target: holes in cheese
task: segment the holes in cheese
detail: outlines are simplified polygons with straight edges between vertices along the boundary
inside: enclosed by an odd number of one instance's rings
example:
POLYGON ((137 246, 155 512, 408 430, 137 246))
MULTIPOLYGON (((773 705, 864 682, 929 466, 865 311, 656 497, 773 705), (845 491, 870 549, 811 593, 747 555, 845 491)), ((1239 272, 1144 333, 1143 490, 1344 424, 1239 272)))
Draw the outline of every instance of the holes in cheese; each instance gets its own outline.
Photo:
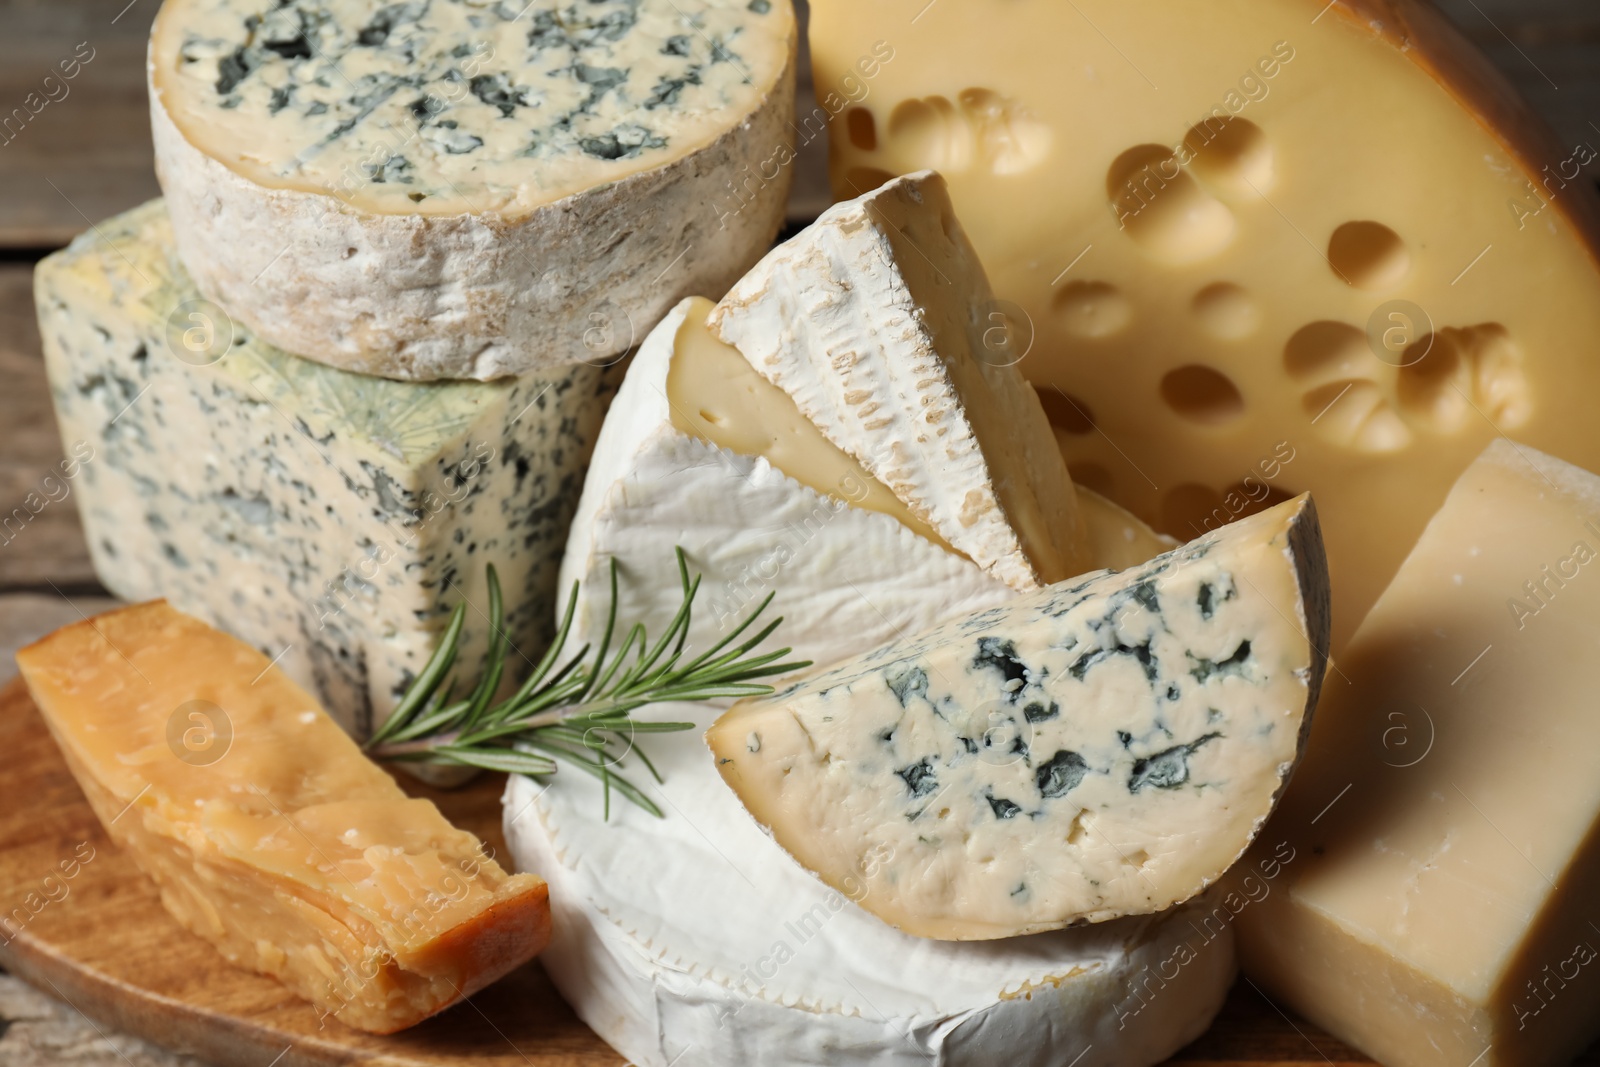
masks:
POLYGON ((1342 607, 1335 625, 1346 635, 1376 598, 1456 477, 1501 429, 1590 470, 1600 468, 1589 398, 1600 395, 1600 363, 1585 356, 1600 333, 1600 217, 1591 188, 1570 176, 1571 146, 1559 147, 1513 93, 1429 5, 1400 0, 1308 6, 1308 0, 1258 0, 1242 5, 1162 3, 1159 16, 1121 0, 974 0, 928 7, 925 0, 813 0, 808 32, 818 92, 843 91, 876 40, 896 46, 859 104, 877 118, 877 148, 864 152, 830 127, 830 165, 838 196, 855 195, 839 178, 862 167, 902 175, 936 163, 919 137, 900 137, 888 121, 905 104, 983 84, 1004 95, 1053 135, 1038 166, 1000 176, 976 167, 946 173, 951 199, 999 297, 1020 307, 1034 326, 1033 348, 1019 366, 1042 393, 1058 386, 1093 409, 1099 433, 1056 435, 1070 466, 1095 465, 1113 474, 1117 501, 1154 523, 1171 488, 1194 483, 1220 492, 1286 441, 1296 452, 1285 478, 1318 496, 1342 607), (1250 404, 1223 432, 1154 406, 1160 377, 1184 362, 1226 369, 1250 404), (1400 353, 1430 333, 1497 325, 1508 355, 1401 382, 1400 353), (1359 366, 1301 376, 1284 364, 1286 346, 1306 326, 1336 322, 1372 355, 1359 366), (1113 286, 1136 312, 1117 331, 1084 330, 1094 316, 1064 314, 1056 301, 1076 281, 1113 286), (1443 398, 1457 387, 1473 398, 1464 418, 1443 398))
POLYGON ((1053 307, 1060 317, 1064 329, 1075 336, 1087 338, 1107 337, 1117 333, 1128 325, 1133 316, 1132 304, 1118 288, 1108 283, 1096 281, 1075 281, 1064 285, 1053 301, 1053 307))
POLYGON ((1411 257, 1404 240, 1392 229, 1381 223, 1369 221, 1354 221, 1341 224, 1330 237, 1327 253, 1331 267, 1342 280, 1357 288, 1373 290, 1386 290, 1402 281, 1411 268, 1411 257))
POLYGON ((909 933, 947 940, 994 939, 1161 910, 1201 892, 1236 860, 1265 821, 1299 756, 1322 679, 1329 622, 1327 576, 1314 507, 1303 497, 1228 526, 1138 567, 1064 582, 806 674, 774 695, 739 702, 706 732, 723 778, 778 842, 803 865, 881 919, 909 933))
POLYGON ((1261 321, 1261 311, 1252 297, 1242 286, 1226 282, 1216 282, 1197 292, 1191 304, 1191 309, 1203 331, 1218 340, 1230 341, 1244 338, 1255 332, 1261 321))
POLYGON ((234 964, 268 974, 347 1025, 382 1034, 408 1027, 475 992, 539 953, 551 935, 547 887, 537 876, 503 872, 475 837, 450 825, 430 801, 408 798, 305 693, 254 648, 156 601, 110 612, 57 631, 16 654, 25 681, 75 777, 108 833, 160 887, 163 904, 181 925, 210 942, 234 964))
POLYGON ((939 95, 904 101, 889 116, 889 135, 913 146, 930 168, 953 172, 976 168, 998 175, 1017 173, 1034 168, 1047 154, 1052 137, 1050 130, 1032 117, 1022 105, 986 88, 966 88, 955 94, 955 100, 939 95))
POLYGON ((1244 411, 1244 401, 1237 386, 1227 376, 1211 367, 1192 364, 1170 371, 1163 378, 1160 385, 1161 398, 1172 411, 1181 417, 1208 425, 1222 425, 1237 419, 1244 411))
POLYGON ((737 349, 713 336, 705 323, 714 304, 705 298, 692 298, 677 332, 665 386, 672 424, 681 431, 741 455, 762 457, 783 473, 814 490, 855 507, 889 515, 920 536, 949 550, 949 546, 931 527, 914 515, 896 495, 824 436, 799 410, 793 399, 754 370, 737 349))
POLYGON ((1176 264, 1190 264, 1210 257, 1231 243, 1236 224, 1232 212, 1181 166, 1174 151, 1161 145, 1147 144, 1133 147, 1116 158, 1107 173, 1106 186, 1117 221, 1134 242, 1161 260, 1176 264))
POLYGON ((1183 142, 1191 158, 1190 167, 1211 189, 1237 197, 1259 196, 1271 191, 1275 180, 1274 156, 1271 144, 1263 130, 1250 120, 1237 116, 1212 118, 1190 129, 1183 142))
POLYGON ((1071 434, 1083 434, 1092 432, 1094 427, 1093 414, 1081 400, 1055 389, 1049 389, 1038 393, 1041 404, 1052 427, 1060 431, 1071 434))

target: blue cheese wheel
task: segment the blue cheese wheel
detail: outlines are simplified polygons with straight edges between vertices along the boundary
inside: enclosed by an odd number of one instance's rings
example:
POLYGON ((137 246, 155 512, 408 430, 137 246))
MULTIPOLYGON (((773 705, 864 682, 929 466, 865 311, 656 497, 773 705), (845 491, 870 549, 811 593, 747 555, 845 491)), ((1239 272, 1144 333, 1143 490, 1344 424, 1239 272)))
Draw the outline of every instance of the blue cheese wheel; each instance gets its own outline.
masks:
POLYGON ((633 345, 680 297, 722 293, 763 254, 780 226, 791 170, 796 26, 789 0, 585 0, 581 3, 439 0, 383 4, 362 0, 167 0, 154 25, 148 72, 157 166, 181 256, 198 289, 269 343, 345 369, 403 379, 490 378, 573 362, 607 362, 633 345))

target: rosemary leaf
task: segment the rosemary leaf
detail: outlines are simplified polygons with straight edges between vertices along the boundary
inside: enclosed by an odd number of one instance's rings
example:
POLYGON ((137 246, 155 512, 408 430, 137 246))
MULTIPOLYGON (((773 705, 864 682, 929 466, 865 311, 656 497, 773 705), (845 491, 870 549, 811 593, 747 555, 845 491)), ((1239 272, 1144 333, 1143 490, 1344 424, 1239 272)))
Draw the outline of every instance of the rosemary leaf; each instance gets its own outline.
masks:
POLYGON ((483 665, 468 695, 452 701, 457 686, 452 671, 458 657, 466 605, 457 605, 432 657, 366 747, 376 759, 467 765, 543 779, 554 774, 563 762, 601 780, 607 819, 612 789, 658 818, 661 809, 617 769, 635 755, 658 783, 662 776, 637 742, 638 736, 693 729, 693 723, 637 720, 632 713, 650 704, 765 695, 774 691, 760 680, 809 666, 807 662, 782 662, 792 650, 754 653, 781 625, 781 616, 741 640, 773 601, 771 593, 730 633, 689 663, 682 663, 701 577, 690 573, 686 554, 679 547, 675 552, 684 600, 654 645, 642 624, 624 627, 621 645, 612 653, 612 640, 618 633, 618 563, 613 558, 609 573, 611 600, 599 645, 585 645, 563 662, 563 654, 574 624, 580 587, 574 582, 554 641, 512 695, 496 703, 494 697, 505 677, 509 639, 504 630, 504 601, 494 566, 487 568, 490 631, 483 665))

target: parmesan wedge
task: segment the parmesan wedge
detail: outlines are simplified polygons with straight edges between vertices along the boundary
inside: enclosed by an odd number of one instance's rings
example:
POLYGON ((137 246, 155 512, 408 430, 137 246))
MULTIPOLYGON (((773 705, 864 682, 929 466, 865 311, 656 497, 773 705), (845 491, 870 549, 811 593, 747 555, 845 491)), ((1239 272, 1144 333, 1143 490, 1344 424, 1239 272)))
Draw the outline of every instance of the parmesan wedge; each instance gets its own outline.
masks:
POLYGON ((271 975, 350 1027, 385 1034, 413 1025, 489 984, 536 955, 550 939, 548 887, 534 875, 505 873, 473 835, 451 826, 429 800, 408 798, 388 775, 369 760, 313 699, 256 650, 159 600, 100 615, 61 629, 17 653, 24 679, 76 778, 108 833, 159 886, 164 907, 187 929, 209 941, 234 964, 271 975))

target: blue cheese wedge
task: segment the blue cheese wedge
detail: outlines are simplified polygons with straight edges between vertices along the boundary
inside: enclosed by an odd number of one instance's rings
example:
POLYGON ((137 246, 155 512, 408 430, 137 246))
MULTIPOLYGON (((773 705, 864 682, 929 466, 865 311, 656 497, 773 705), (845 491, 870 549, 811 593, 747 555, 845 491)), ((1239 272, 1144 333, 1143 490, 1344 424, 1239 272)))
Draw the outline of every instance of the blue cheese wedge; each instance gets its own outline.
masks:
POLYGON ((1300 755, 1323 676, 1329 628, 1328 578, 1315 509, 1304 495, 1126 571, 1095 573, 957 620, 812 673, 770 697, 741 701, 706 734, 723 778, 782 847, 829 885, 851 893, 863 908, 907 933, 947 940, 993 939, 1165 910, 1200 893, 1236 861, 1269 815, 1300 755))
MULTIPOLYGON (((516 648, 540 649, 551 634, 557 573, 567 527, 618 372, 581 364, 496 383, 404 383, 342 372, 270 348, 199 296, 172 254, 170 226, 160 201, 108 220, 38 266, 36 296, 47 371, 63 439, 74 455, 88 455, 74 483, 94 565, 105 587, 128 601, 161 597, 255 645, 323 703, 346 730, 364 737, 432 654, 451 607, 463 598, 486 607, 485 564, 493 562, 507 591, 509 636, 516 648)), ((486 648, 486 615, 468 612, 462 655, 470 663, 486 648)))
POLYGON ((279 347, 348 369, 400 378, 488 378, 571 361, 607 359, 631 347, 681 296, 722 292, 763 254, 778 229, 791 175, 796 24, 789 0, 402 0, 170 0, 156 19, 150 51, 149 82, 157 165, 180 253, 200 290, 279 347))

